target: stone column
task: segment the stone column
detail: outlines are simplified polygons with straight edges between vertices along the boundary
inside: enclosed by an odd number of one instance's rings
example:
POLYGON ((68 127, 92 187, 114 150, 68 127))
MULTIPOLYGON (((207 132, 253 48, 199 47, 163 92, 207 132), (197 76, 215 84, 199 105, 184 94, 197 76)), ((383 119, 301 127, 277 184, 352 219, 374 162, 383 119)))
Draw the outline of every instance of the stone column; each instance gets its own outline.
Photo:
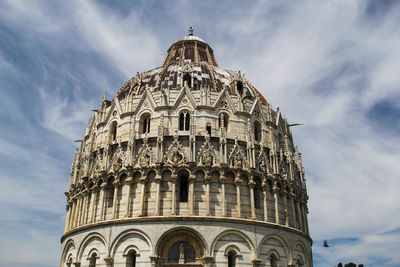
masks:
POLYGON ((192 173, 189 177, 189 215, 192 216, 194 215, 194 206, 195 202, 194 195, 194 191, 195 175, 193 174, 192 173))
POLYGON ((221 175, 220 178, 221 185, 222 197, 222 212, 223 216, 227 216, 226 207, 226 198, 225 191, 226 177, 223 175, 221 175))
POLYGON ((293 223, 293 228, 296 228, 297 221, 295 209, 294 200, 295 195, 292 192, 290 195, 291 207, 292 207, 293 223))
POLYGON ((140 203, 139 212, 139 216, 144 216, 144 211, 145 191, 146 177, 144 176, 142 176, 139 181, 141 189, 140 190, 140 203))
POLYGON ((235 180, 236 189, 237 197, 237 217, 240 218, 241 216, 241 208, 240 191, 240 185, 242 181, 241 180, 237 175, 237 178, 235 180))
POLYGON ((72 205, 71 207, 71 202, 68 202, 67 205, 67 213, 65 226, 64 231, 64 233, 68 232, 69 228, 69 224, 71 213, 72 205))
POLYGON ((88 190, 86 188, 83 192, 83 197, 82 201, 83 201, 82 207, 82 211, 81 214, 82 212, 80 223, 80 225, 84 225, 85 223, 85 219, 87 211, 88 194, 89 194, 88 190))
POLYGON ((100 213, 99 220, 101 221, 106 219, 104 215, 105 211, 105 201, 106 187, 106 183, 102 183, 100 187, 100 197, 99 201, 100 207, 100 213))
POLYGON ((267 199, 268 195, 268 190, 267 186, 264 186, 263 189, 263 198, 264 214, 264 221, 268 222, 268 197, 267 199))
POLYGON ((307 232, 306 212, 304 207, 304 203, 301 203, 301 209, 303 217, 303 231, 306 232, 307 232))
POLYGON ((279 224, 279 208, 278 197, 278 193, 279 189, 277 185, 275 184, 273 187, 274 198, 275 210, 275 223, 279 224))
POLYGON ((174 174, 172 174, 170 178, 170 182, 172 183, 172 188, 171 195, 172 193, 171 200, 171 215, 176 215, 176 188, 177 176, 174 174))
POLYGON ((72 202, 71 205, 72 205, 71 208, 71 216, 69 222, 69 227, 68 227, 70 231, 74 226, 74 221, 75 213, 76 205, 75 201, 76 202, 74 198, 72 198, 71 201, 72 202))
POLYGON ((130 173, 129 176, 125 179, 125 183, 124 188, 126 188, 126 202, 125 217, 130 217, 131 199, 131 194, 132 188, 133 178, 130 173))
POLYGON ((284 202, 284 208, 285 222, 285 226, 289 226, 288 216, 288 212, 287 197, 287 191, 284 189, 282 193, 284 202))
POLYGON ((210 216, 210 187, 211 177, 210 175, 206 175, 205 179, 206 191, 206 216, 210 216))
POLYGON ((93 186, 91 190, 92 199, 91 208, 91 214, 90 223, 94 223, 95 222, 96 214, 96 204, 98 200, 97 197, 97 187, 95 186, 93 186))
POLYGON ((118 194, 119 186, 120 184, 118 180, 116 180, 113 182, 114 190, 113 202, 112 215, 112 219, 116 219, 117 217, 117 210, 118 204, 117 206, 118 200, 118 194))
POLYGON ((298 214, 298 229, 301 230, 302 230, 303 226, 302 228, 302 216, 300 208, 300 204, 299 201, 296 201, 296 203, 298 214))
POLYGON ((305 212, 304 216, 305 220, 305 229, 307 234, 309 234, 308 217, 307 219, 308 210, 305 202, 305 212))
POLYGON ((250 197, 251 213, 251 219, 256 219, 255 206, 254 190, 255 182, 251 179, 248 184, 250 192, 250 197))
POLYGON ((160 215, 160 191, 161 179, 161 175, 157 175, 155 178, 156 188, 156 192, 155 209, 155 215, 158 216, 160 215))
POLYGON ((82 214, 82 197, 83 199, 82 193, 79 193, 77 197, 78 197, 77 214, 75 222, 75 224, 77 227, 80 226, 80 222, 82 214))

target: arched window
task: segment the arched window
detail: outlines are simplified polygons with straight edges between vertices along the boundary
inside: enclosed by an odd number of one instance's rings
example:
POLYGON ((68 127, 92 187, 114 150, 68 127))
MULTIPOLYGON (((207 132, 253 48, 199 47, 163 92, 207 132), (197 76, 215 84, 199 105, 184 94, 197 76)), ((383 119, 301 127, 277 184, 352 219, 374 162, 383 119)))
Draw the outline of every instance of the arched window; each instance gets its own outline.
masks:
POLYGON ((241 96, 243 95, 243 83, 241 81, 237 81, 236 85, 238 94, 241 96))
POLYGON ((179 202, 188 202, 188 189, 189 185, 188 180, 188 176, 186 175, 181 175, 179 179, 179 202))
POLYGON ((186 73, 183 77, 183 85, 184 87, 186 81, 188 86, 190 89, 191 87, 191 79, 192 81, 191 76, 189 73, 186 73))
POLYGON ((259 142, 261 139, 261 126, 260 122, 256 121, 254 123, 254 137, 255 141, 259 142))
POLYGON ((115 188, 112 182, 113 182, 114 179, 110 179, 108 183, 107 198, 107 207, 112 207, 113 205, 114 198, 114 194, 115 188))
POLYGON ((72 266, 73 261, 72 257, 70 257, 66 264, 67 267, 72 267, 73 265, 72 266))
POLYGON ((261 181, 259 177, 255 177, 254 182, 255 180, 254 193, 254 204, 255 208, 261 208, 262 198, 262 188, 261 181))
POLYGON ((90 258, 89 261, 89 267, 96 267, 97 254, 95 253, 93 253, 90 258))
POLYGON ((301 259, 297 259, 296 263, 296 267, 303 267, 303 265, 301 259))
POLYGON ((182 130, 188 131, 190 126, 190 113, 188 112, 181 112, 179 116, 179 130, 184 131, 182 130))
POLYGON ((219 127, 220 129, 223 125, 227 131, 228 130, 229 116, 225 113, 221 113, 219 116, 219 127))
POLYGON ((235 267, 236 265, 236 257, 237 255, 235 251, 232 250, 228 252, 228 267, 235 267))
POLYGON ((278 267, 277 262, 278 262, 277 258, 275 254, 271 254, 270 257, 270 266, 273 267, 278 267))
POLYGON ((117 122, 115 121, 111 124, 110 131, 110 141, 116 141, 117 133, 117 122))
POLYGON ((211 129, 211 123, 207 123, 206 126, 206 130, 208 133, 210 137, 211 135, 211 131, 212 127, 211 129))
POLYGON ((150 131, 150 114, 147 113, 142 115, 140 120, 139 131, 142 134, 151 132, 150 131))
POLYGON ((136 252, 133 250, 131 250, 126 257, 126 267, 135 267, 136 265, 136 252))

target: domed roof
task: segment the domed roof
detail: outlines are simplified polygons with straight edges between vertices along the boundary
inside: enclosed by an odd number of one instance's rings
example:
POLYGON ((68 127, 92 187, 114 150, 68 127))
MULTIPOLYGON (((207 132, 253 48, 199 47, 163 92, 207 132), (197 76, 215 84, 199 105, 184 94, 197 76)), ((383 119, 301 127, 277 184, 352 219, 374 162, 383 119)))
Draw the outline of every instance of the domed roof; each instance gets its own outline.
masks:
POLYGON ((197 36, 191 35, 187 35, 189 36, 185 36, 178 40, 181 41, 199 41, 205 43, 205 41, 199 37, 197 36))
POLYGON ((265 105, 267 104, 266 100, 256 88, 242 75, 240 71, 233 71, 219 68, 212 49, 204 40, 197 36, 193 35, 193 31, 191 28, 188 35, 181 38, 168 49, 166 57, 162 66, 142 73, 138 73, 122 86, 117 95, 120 100, 124 98, 129 94, 134 94, 139 95, 144 93, 146 87, 151 92, 166 90, 181 90, 184 85, 184 77, 190 77, 188 86, 191 91, 204 89, 208 89, 212 92, 221 92, 225 90, 232 95, 237 95, 243 98, 248 98, 252 99, 258 97, 261 103, 265 105))

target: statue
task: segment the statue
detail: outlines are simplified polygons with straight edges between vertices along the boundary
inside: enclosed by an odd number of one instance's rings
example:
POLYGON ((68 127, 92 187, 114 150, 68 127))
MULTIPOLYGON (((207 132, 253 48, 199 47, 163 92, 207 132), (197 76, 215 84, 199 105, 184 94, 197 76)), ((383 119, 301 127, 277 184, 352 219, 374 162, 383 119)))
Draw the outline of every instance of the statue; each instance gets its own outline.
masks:
POLYGON ((242 160, 241 155, 239 151, 238 151, 234 154, 233 161, 233 166, 236 168, 241 168, 242 166, 242 160))
POLYGON ((184 246, 182 242, 179 246, 179 264, 184 264, 184 246))
POLYGON ((211 166, 213 161, 213 157, 212 156, 211 151, 208 150, 204 152, 202 156, 202 164, 207 166, 211 166))
POLYGON ((261 172, 265 172, 266 170, 266 166, 264 160, 261 160, 259 164, 259 169, 261 172))
POLYGON ((145 153, 141 156, 140 161, 140 165, 143 166, 148 167, 150 164, 150 157, 149 153, 145 153))
POLYGON ((179 152, 180 151, 174 151, 171 158, 173 159, 171 161, 176 165, 181 161, 182 157, 179 152))

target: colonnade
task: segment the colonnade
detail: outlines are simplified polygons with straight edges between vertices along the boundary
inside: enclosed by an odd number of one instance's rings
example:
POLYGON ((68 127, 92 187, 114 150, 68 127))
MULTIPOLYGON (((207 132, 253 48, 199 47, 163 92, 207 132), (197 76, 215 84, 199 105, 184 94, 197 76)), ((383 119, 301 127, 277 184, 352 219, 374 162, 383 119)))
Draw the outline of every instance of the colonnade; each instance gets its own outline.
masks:
MULTIPOLYGON (((204 178, 205 191, 205 212, 196 214, 195 209, 195 194, 194 190, 196 177, 195 173, 189 173, 188 178, 188 212, 177 211, 178 200, 177 196, 180 174, 178 176, 174 171, 167 179, 163 179, 158 171, 153 181, 155 184, 155 199, 152 207, 154 207, 154 212, 149 213, 145 206, 146 186, 150 183, 147 176, 142 176, 137 179, 133 179, 131 171, 123 181, 116 179, 111 183, 102 182, 99 186, 95 185, 90 188, 86 188, 82 191, 70 197, 67 206, 67 218, 65 228, 65 233, 75 228, 85 225, 107 220, 149 216, 170 216, 211 216, 210 207, 211 197, 210 192, 211 176, 207 173, 204 178), (172 192, 170 210, 161 212, 161 183, 165 181, 169 183, 172 192), (139 190, 139 207, 137 216, 133 216, 133 206, 132 191, 135 184, 139 190), (112 197, 112 202, 111 211, 107 208, 111 202, 109 202, 112 197), (121 191, 122 199, 117 199, 121 191), (113 197, 109 196, 112 191, 113 197), (122 208, 124 203, 126 208, 122 208)), ((262 207, 258 207, 258 212, 263 212, 263 221, 272 223, 281 224, 308 233, 307 211, 306 202, 300 197, 286 190, 285 188, 281 189, 276 180, 272 187, 264 182, 262 188, 262 192, 258 192, 262 198, 262 207), (269 194, 273 195, 274 219, 272 222, 268 216, 269 208, 269 194), (294 219, 289 223, 289 216, 294 219), (278 204, 283 201, 283 205, 278 204), (283 218, 279 217, 283 214, 283 218)), ((250 177, 247 187, 249 191, 249 199, 247 200, 250 205, 250 218, 244 218, 242 210, 243 194, 241 194, 241 185, 246 182, 242 180, 239 173, 237 173, 233 182, 236 192, 236 215, 234 218, 248 219, 257 220, 255 200, 255 181, 250 177)), ((228 180, 225 174, 220 174, 219 179, 221 190, 221 197, 220 208, 223 217, 228 217, 228 210, 226 186, 228 184, 228 180)))

